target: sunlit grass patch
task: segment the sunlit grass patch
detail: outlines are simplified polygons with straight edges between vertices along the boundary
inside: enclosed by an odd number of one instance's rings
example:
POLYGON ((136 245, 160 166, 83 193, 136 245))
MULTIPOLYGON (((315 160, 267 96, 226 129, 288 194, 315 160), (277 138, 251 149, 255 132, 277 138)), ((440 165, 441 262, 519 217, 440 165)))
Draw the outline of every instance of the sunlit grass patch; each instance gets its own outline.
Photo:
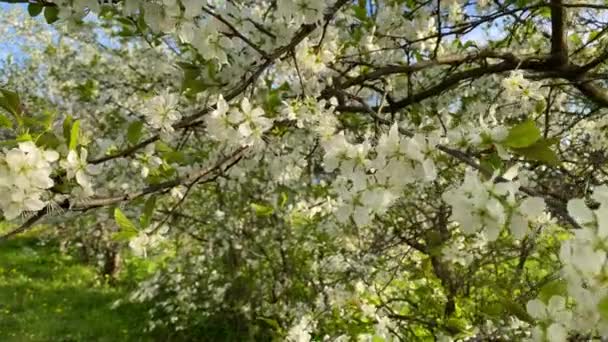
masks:
POLYGON ((153 339, 144 333, 146 319, 144 307, 126 303, 113 311, 111 307, 113 302, 124 297, 126 289, 119 287, 110 287, 101 282, 94 269, 81 264, 71 256, 61 254, 52 243, 41 245, 36 237, 26 236, 12 239, 0 245, 0 341, 148 341, 153 339))

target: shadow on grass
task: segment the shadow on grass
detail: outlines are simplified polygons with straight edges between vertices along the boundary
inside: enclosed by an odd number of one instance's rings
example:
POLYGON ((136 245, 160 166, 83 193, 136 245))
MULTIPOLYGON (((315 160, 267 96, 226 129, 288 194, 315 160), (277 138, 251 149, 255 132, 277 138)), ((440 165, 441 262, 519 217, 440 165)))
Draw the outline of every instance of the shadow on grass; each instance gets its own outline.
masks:
POLYGON ((143 333, 146 322, 145 307, 133 304, 125 304, 114 310, 110 307, 114 301, 125 296, 125 290, 103 286, 98 286, 95 272, 91 267, 83 266, 68 256, 60 255, 55 245, 40 246, 36 238, 18 238, 0 245, 0 341, 120 341, 150 341, 157 340, 143 333))

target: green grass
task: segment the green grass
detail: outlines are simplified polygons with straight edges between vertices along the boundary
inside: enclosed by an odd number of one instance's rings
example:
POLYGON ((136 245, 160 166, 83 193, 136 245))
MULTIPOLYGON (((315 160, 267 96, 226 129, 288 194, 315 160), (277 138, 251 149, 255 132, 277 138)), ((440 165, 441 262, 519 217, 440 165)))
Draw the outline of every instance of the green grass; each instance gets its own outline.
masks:
POLYGON ((126 289, 119 287, 114 288, 101 284, 93 268, 83 265, 70 256, 59 253, 55 245, 42 246, 35 237, 19 237, 0 244, 0 342, 54 341, 151 341, 156 340, 143 332, 146 324, 146 308, 133 304, 125 304, 115 309, 111 308, 113 301, 125 297, 126 289))

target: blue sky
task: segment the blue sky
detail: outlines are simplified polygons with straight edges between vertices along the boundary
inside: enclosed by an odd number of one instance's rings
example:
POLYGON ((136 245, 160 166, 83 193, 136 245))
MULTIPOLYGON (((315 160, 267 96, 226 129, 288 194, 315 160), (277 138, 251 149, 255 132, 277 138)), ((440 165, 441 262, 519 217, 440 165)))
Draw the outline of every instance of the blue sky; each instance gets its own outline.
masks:
MULTIPOLYGON (((500 29, 496 28, 492 28, 489 35, 483 32, 483 30, 479 27, 463 37, 463 40, 473 40, 482 45, 489 39, 498 37, 500 34, 500 29)), ((20 54, 23 55, 15 45, 5 41, 2 41, 2 37, 0 37, 0 67, 6 59, 8 55, 13 55, 18 58, 20 54)), ((8 10, 16 8, 21 9, 26 16, 27 14, 27 4, 14 4, 0 3, 0 17, 8 10)), ((105 42, 104 44, 111 46, 115 43, 111 38, 104 35, 100 35, 100 40, 105 42)), ((93 20, 89 14, 88 18, 93 20)))
MULTIPOLYGON (((20 53, 19 49, 14 46, 14 44, 4 41, 0 36, 0 64, 5 61, 8 55, 11 54, 15 55, 19 55, 20 53)), ((26 13, 26 8, 27 8, 25 4, 14 4, 0 3, 0 16, 1 16, 8 11, 15 8, 19 8, 26 13)))

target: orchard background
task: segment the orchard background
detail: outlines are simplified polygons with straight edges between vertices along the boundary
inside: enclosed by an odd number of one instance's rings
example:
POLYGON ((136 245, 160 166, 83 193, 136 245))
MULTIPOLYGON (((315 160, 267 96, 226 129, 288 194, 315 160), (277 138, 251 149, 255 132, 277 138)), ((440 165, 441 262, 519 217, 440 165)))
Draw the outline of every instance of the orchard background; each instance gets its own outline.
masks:
POLYGON ((608 2, 600 0, 358 0, 122 0, 10 0, 0 5, 0 209, 2 220, 0 286, 15 295, 0 296, 0 336, 16 341, 80 340, 235 341, 587 341, 608 338, 608 74, 608 2), (105 322, 102 329, 89 329, 97 319, 105 322))

